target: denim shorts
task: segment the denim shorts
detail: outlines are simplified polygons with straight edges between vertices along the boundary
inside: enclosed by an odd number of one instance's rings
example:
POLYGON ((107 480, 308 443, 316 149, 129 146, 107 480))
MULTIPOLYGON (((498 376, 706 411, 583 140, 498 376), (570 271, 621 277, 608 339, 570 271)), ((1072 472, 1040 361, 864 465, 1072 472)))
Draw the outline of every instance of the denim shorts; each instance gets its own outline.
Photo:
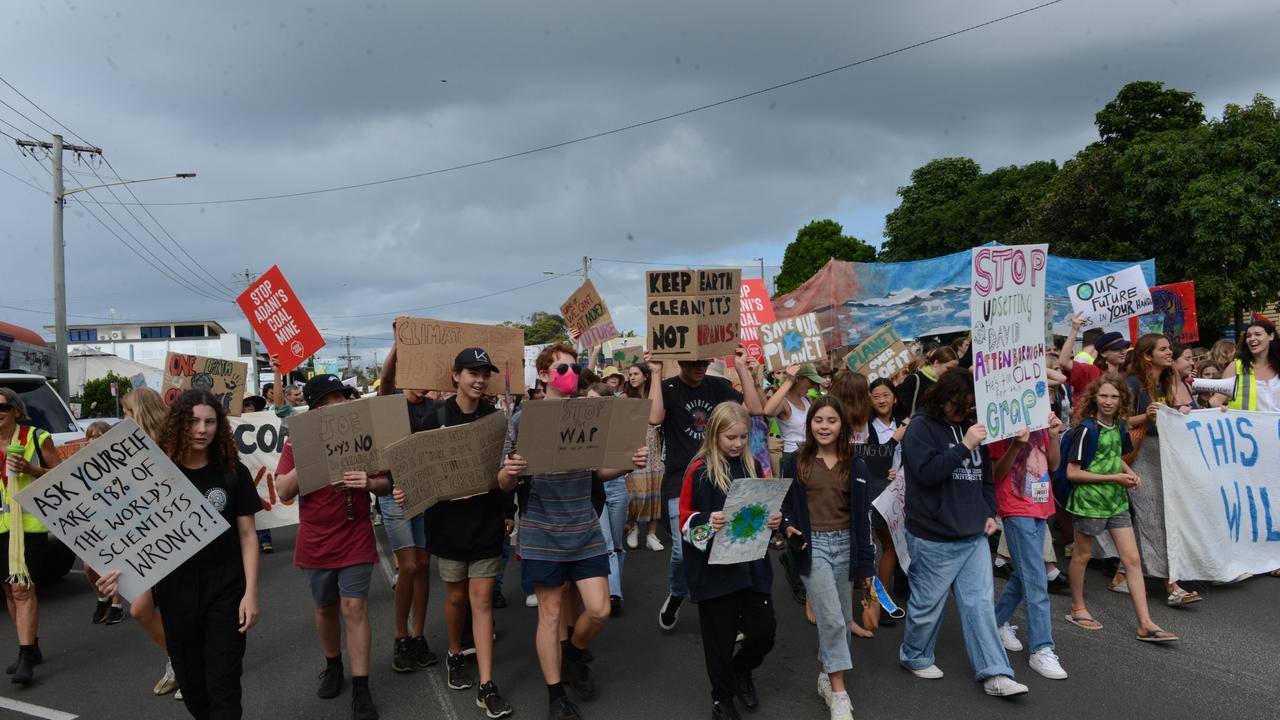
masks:
POLYGON ((1107 518, 1096 518, 1073 515, 1073 526, 1075 531, 1089 536, 1096 537, 1111 529, 1132 528, 1132 521, 1129 512, 1126 511, 1107 518))
POLYGON ((303 568, 303 572, 311 592, 316 607, 323 607, 337 603, 340 597, 367 601, 373 564, 360 564, 336 569, 325 569, 303 568))
POLYGON ((608 555, 599 555, 584 559, 564 562, 529 559, 522 559, 521 564, 522 579, 526 577, 536 586, 544 586, 557 587, 564 584, 567 580, 578 581, 596 577, 608 577, 610 573, 608 555))
POLYGON ((425 525, 425 517, 422 512, 411 518, 405 519, 402 509, 390 494, 378 498, 379 507, 383 522, 383 526, 392 550, 396 551, 411 547, 422 549, 426 548, 425 525))

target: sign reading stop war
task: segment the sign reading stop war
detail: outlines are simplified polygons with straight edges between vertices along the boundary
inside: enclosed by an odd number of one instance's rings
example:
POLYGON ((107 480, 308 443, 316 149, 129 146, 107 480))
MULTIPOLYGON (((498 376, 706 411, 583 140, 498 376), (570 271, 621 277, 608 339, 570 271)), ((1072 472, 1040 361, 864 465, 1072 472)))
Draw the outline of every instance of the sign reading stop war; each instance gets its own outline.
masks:
MULTIPOLYGON (((119 592, 130 601, 144 593, 228 528, 229 524, 150 438, 128 418, 45 474, 15 496, 25 512, 35 516, 85 563, 102 574, 120 570, 119 592)), ((229 503, 228 493, 212 489, 209 497, 229 503)))
POLYGON ((395 394, 340 403, 315 409, 289 418, 289 428, 298 476, 299 492, 304 495, 340 481, 347 470, 379 471, 387 468, 383 454, 384 448, 410 435, 407 402, 403 394, 395 394))
POLYGON ((891 379, 900 371, 910 366, 912 354, 891 325, 887 324, 874 333, 845 357, 844 362, 849 369, 862 374, 871 382, 879 378, 891 379))
POLYGON ((645 444, 650 401, 646 399, 618 398, 579 398, 563 400, 544 400, 522 404, 517 451, 528 463, 527 475, 533 475, 587 469, 612 468, 633 468, 631 459, 636 450, 645 444))
POLYGON ((570 297, 561 307, 561 311, 568 327, 578 333, 577 342, 588 348, 595 347, 604 341, 620 336, 602 298, 596 290, 592 282, 588 278, 570 297))
POLYGON ((648 322, 647 333, 651 355, 656 360, 686 360, 713 359, 734 354, 739 340, 741 271, 737 269, 649 271, 647 275, 648 322))
MULTIPOLYGON (((467 348, 481 348, 487 352, 492 363, 503 373, 509 373, 512 393, 522 393, 526 389, 522 368, 524 353, 524 330, 509 327, 450 322, 402 316, 396 319, 396 385, 403 389, 453 391, 453 363, 458 353, 467 348)), ((500 376, 494 376, 490 382, 490 392, 501 389, 505 380, 500 376)))
POLYGON ((404 494, 403 510, 405 517, 413 517, 440 502, 477 495, 498 486, 497 479, 507 427, 507 419, 503 413, 495 412, 473 422, 414 434, 387 447, 385 454, 393 482, 404 494))
POLYGON ((816 312, 803 315, 762 324, 759 329, 759 336, 766 362, 771 370, 782 370, 792 364, 815 362, 825 357, 825 349, 816 312))
POLYGON ((297 367, 308 357, 324 346, 323 338, 281 272, 278 266, 273 266, 236 298, 237 302, 270 354, 280 359, 282 373, 286 374, 297 367))
POLYGON ((192 389, 208 391, 220 402, 227 415, 240 416, 248 369, 247 363, 195 355, 170 352, 166 356, 163 382, 165 402, 171 405, 184 391, 192 389))

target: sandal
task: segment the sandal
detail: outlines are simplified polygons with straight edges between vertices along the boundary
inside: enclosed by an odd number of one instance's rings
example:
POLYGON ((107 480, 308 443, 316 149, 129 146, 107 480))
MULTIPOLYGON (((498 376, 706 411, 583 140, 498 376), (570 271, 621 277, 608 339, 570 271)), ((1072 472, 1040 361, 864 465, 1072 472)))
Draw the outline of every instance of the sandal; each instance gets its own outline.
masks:
POLYGON ((1137 640, 1150 643, 1165 643, 1178 641, 1179 639, 1176 635, 1160 629, 1148 630, 1138 632, 1136 636, 1137 640))
POLYGON ((1174 590, 1168 597, 1166 601, 1167 605, 1171 607, 1178 607, 1188 605, 1203 600, 1199 593, 1194 591, 1187 591, 1180 587, 1174 590))
POLYGON ((1092 631, 1100 630, 1104 627, 1100 622, 1093 618, 1087 609, 1073 609, 1072 613, 1064 617, 1066 621, 1082 629, 1092 631))

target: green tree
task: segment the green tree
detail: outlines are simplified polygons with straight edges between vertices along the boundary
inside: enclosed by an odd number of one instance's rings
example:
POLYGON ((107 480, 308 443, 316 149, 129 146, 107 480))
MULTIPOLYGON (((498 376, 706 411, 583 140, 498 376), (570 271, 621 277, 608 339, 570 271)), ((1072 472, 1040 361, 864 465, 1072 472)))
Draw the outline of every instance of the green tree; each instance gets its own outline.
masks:
POLYGON ((786 248, 780 272, 775 281, 777 295, 789 293, 809 279, 832 259, 847 261, 870 262, 875 260, 875 248, 855 237, 843 235, 843 225, 833 220, 825 219, 812 221, 798 231, 795 239, 786 248))
POLYGON ((81 395, 77 401, 81 403, 81 418, 117 417, 117 400, 121 399, 133 388, 128 378, 117 374, 112 371, 108 371, 107 375, 101 378, 86 381, 81 395), (113 382, 117 384, 119 394, 119 398, 112 397, 110 386, 113 382))
POLYGON ((1195 100, 1194 93, 1165 88, 1163 82, 1138 81, 1127 84, 1094 118, 1102 141, 1109 144, 1122 143, 1133 140, 1143 133, 1156 133, 1172 130, 1184 130, 1198 127, 1204 124, 1203 104, 1195 100))
POLYGON ((568 341, 568 331, 566 323, 562 316, 544 311, 536 311, 523 322, 506 321, 502 325, 522 329, 525 334, 525 344, 530 345, 568 341))

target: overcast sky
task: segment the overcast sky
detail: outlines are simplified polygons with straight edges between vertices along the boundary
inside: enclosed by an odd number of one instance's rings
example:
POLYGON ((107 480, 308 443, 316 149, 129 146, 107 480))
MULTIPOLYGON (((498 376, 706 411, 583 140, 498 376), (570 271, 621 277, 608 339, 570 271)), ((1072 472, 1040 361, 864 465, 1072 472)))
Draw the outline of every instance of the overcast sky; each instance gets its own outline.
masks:
MULTIPOLYGON (((1280 5, 1267 0, 1171 1, 1072 0, 965 34, 746 100, 547 152, 408 181, 290 199, 222 204, 207 201, 305 191, 435 170, 535 148, 692 108, 870 57, 1030 7, 1035 0, 774 3, 749 0, 623 4, 572 2, 265 2, 167 3, 114 0, 11 3, 0 40, 0 75, 85 140, 103 148, 120 175, 134 179, 194 170, 198 178, 134 185, 143 203, 202 202, 150 208, 163 231, 138 207, 129 207, 164 247, 119 205, 88 206, 128 241, 107 210, 153 254, 211 293, 203 279, 235 288, 234 274, 279 264, 327 336, 356 335, 366 355, 387 344, 393 315, 546 280, 534 287, 413 313, 460 321, 497 322, 559 307, 578 280, 548 275, 579 270, 583 254, 596 259, 589 270, 620 326, 642 330, 646 263, 743 264, 745 276, 776 273, 786 244, 807 221, 831 216, 868 243, 881 243, 884 218, 913 168, 940 156, 970 156, 986 169, 1053 158, 1061 162, 1096 137, 1093 116, 1127 81, 1156 79, 1197 94, 1211 116, 1258 93, 1280 98, 1280 5), (165 230, 213 277, 196 271, 165 230)), ((234 332, 248 329, 234 304, 198 296, 156 273, 72 201, 65 216, 70 323, 109 317, 149 320, 218 319, 234 332)), ((0 173, 0 234, 6 259, 0 316, 31 328, 52 323, 49 200, 34 189, 0 173)), ((2 84, 0 119, 43 139, 58 126, 2 84)), ((0 169, 47 191, 50 175, 1 136, 0 169)), ((68 187, 102 182, 68 153, 68 187)))

